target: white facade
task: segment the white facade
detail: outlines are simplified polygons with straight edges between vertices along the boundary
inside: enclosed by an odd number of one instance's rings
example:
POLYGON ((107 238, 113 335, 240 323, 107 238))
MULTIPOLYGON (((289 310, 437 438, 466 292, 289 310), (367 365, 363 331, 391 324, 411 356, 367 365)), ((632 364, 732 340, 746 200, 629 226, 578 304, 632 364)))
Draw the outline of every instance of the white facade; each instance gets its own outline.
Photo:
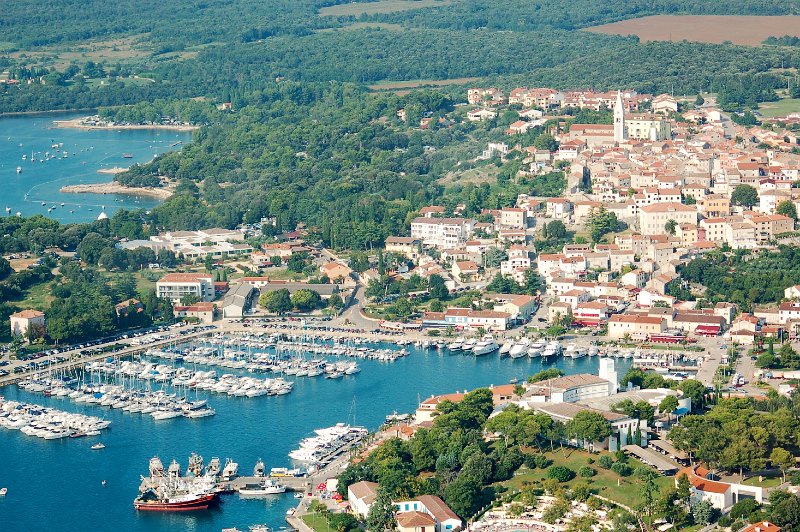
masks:
POLYGON ((180 302, 183 297, 188 296, 196 296, 201 301, 213 301, 215 294, 213 281, 211 275, 199 274, 168 274, 156 283, 157 297, 165 299, 169 299, 175 302, 180 302))
POLYGON ((411 223, 411 237, 421 239, 424 245, 436 247, 442 249, 451 249, 461 247, 471 235, 475 224, 474 220, 463 218, 416 218, 411 223))

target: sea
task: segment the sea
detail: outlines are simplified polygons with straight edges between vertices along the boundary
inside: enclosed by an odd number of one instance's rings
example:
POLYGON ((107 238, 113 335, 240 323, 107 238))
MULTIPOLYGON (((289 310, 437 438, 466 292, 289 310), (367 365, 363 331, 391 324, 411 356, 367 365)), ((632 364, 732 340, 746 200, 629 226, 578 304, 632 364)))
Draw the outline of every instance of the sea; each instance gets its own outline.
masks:
MULTIPOLYGON (((102 416, 112 421, 112 426, 98 437, 47 441, 0 427, 0 487, 8 487, 8 494, 0 499, 0 530, 6 532, 27 531, 73 532, 86 530, 124 532, 219 532, 224 528, 234 526, 246 531, 251 524, 266 524, 274 529, 285 526, 285 512, 298 503, 291 494, 276 495, 266 499, 244 500, 235 494, 223 496, 220 507, 206 511, 183 514, 137 512, 133 507, 142 475, 147 476, 149 458, 159 456, 166 467, 175 458, 185 471, 190 453, 197 452, 207 461, 218 456, 223 464, 228 456, 240 465, 240 474, 249 475, 260 458, 268 468, 292 466, 287 454, 298 446, 301 439, 313 435, 314 430, 343 422, 376 430, 391 413, 412 413, 421 400, 434 395, 508 383, 513 378, 521 380, 543 368, 556 367, 568 374, 598 372, 598 357, 544 361, 540 358, 501 359, 497 353, 476 357, 408 347, 409 355, 392 362, 358 359, 362 372, 339 379, 286 377, 296 383, 290 395, 237 398, 201 391, 197 392, 198 398, 207 398, 217 415, 195 420, 180 418, 155 422, 151 417, 29 393, 13 385, 0 389, 0 395, 69 411, 102 416), (99 439, 107 448, 93 451, 90 446, 99 439)), ((631 360, 617 359, 617 373, 623 375, 631 360)))
POLYGON ((98 173, 99 169, 129 166, 134 163, 143 163, 164 152, 178 149, 192 139, 192 133, 167 130, 85 130, 54 127, 53 120, 68 120, 88 115, 84 112, 0 117, 0 216, 13 215, 19 212, 23 217, 41 214, 65 223, 88 222, 96 219, 103 212, 110 216, 119 209, 152 209, 160 200, 144 196, 61 193, 60 188, 66 185, 111 182, 114 175, 98 173), (47 152, 57 157, 47 159, 47 152), (124 158, 122 154, 130 154, 131 158, 124 158), (68 158, 62 157, 66 150, 68 158))

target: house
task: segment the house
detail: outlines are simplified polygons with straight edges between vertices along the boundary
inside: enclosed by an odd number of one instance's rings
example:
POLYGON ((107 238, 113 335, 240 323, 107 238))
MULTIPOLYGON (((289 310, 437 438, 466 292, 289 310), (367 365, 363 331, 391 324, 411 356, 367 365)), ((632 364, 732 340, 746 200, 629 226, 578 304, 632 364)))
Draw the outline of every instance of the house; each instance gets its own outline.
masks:
POLYGON ((199 273, 170 273, 161 278, 156 284, 157 297, 164 299, 169 299, 176 303, 180 302, 183 297, 190 296, 195 297, 202 301, 212 301, 215 296, 214 285, 211 275, 199 273))
POLYGON ((528 320, 538 310, 538 304, 536 298, 526 295, 500 294, 486 295, 486 298, 494 302, 493 311, 508 313, 513 320, 528 320))
POLYGON ((13 336, 25 336, 31 327, 39 327, 43 328, 46 326, 45 315, 43 312, 31 309, 27 309, 10 315, 10 331, 13 336))
POLYGON ((789 300, 796 299, 800 299, 800 285, 796 285, 789 287, 784 290, 784 298, 789 300))
POLYGON ((665 228, 668 222, 673 221, 679 224, 688 224, 697 225, 698 219, 698 211, 692 206, 688 206, 680 203, 670 202, 660 202, 648 205, 645 205, 640 208, 639 219, 640 230, 643 235, 655 235, 664 234, 667 232, 665 228))
POLYGON ((409 237, 390 236, 385 239, 385 250, 388 252, 398 253, 415 262, 419 257, 419 252, 423 243, 419 238, 409 237))
POLYGON ((460 530, 463 525, 462 521, 440 497, 433 495, 422 495, 412 500, 393 502, 397 509, 396 519, 398 524, 398 530, 413 530, 417 532, 444 532, 460 530), (427 522, 432 522, 433 528, 424 529, 431 526, 427 522), (425 516, 431 521, 427 520, 421 516, 425 516))
POLYGON ((623 338, 627 335, 633 338, 640 338, 645 339, 650 335, 663 333, 665 329, 665 322, 664 318, 647 316, 618 314, 610 317, 608 321, 608 336, 612 339, 618 340, 623 338))
POLYGON ((780 303, 778 314, 780 324, 787 324, 787 323, 800 320, 800 302, 792 301, 789 301, 780 303))
POLYGON ((503 227, 517 229, 523 229, 527 227, 527 213, 525 209, 519 208, 503 208, 500 212, 500 225, 503 227))
POLYGON ((761 521, 750 525, 740 530, 739 532, 781 532, 782 528, 768 521, 761 521))
POLYGON ((452 270, 453 277, 458 280, 465 283, 473 281, 477 278, 479 271, 479 266, 473 261, 468 260, 464 261, 456 261, 453 263, 452 270))
POLYGON ((176 318, 196 318, 202 323, 209 324, 214 321, 214 313, 215 307, 212 302, 198 302, 191 305, 177 305, 173 307, 173 313, 176 318))
POLYGON ((400 532, 430 532, 434 531, 436 527, 436 523, 433 517, 426 513, 418 511, 409 511, 396 514, 395 518, 397 526, 396 530, 400 532))
MULTIPOLYGON (((436 396, 432 395, 428 398, 420 402, 414 416, 415 422, 418 425, 433 421, 437 413, 437 406, 444 401, 448 401, 457 403, 463 400, 467 392, 457 392, 436 396)), ((491 386, 490 384, 489 388, 492 393, 493 405, 496 407, 501 405, 510 403, 515 397, 515 390, 516 386, 512 384, 491 386)))
POLYGON ((729 483, 711 479, 712 475, 710 471, 701 465, 697 465, 681 470, 675 477, 676 487, 679 478, 685 475, 691 484, 690 495, 693 502, 704 500, 719 510, 724 511, 737 502, 746 498, 754 499, 759 503, 765 502, 766 496, 765 490, 760 487, 729 483))
POLYGON ((339 263, 335 261, 331 261, 320 266, 320 273, 328 277, 333 282, 339 284, 343 283, 351 279, 352 271, 348 266, 339 263))
POLYGON ((122 317, 126 316, 130 313, 141 313, 144 309, 142 302, 135 298, 131 298, 121 302, 115 305, 115 312, 118 317, 122 317))
POLYGON ((607 420, 611 426, 611 435, 603 441, 597 442, 581 442, 574 440, 569 441, 577 445, 588 443, 591 447, 616 451, 621 447, 620 442, 625 445, 628 433, 634 434, 638 428, 644 430, 647 426, 647 421, 633 418, 621 413, 597 410, 584 405, 564 402, 565 403, 541 403, 533 405, 534 409, 547 415, 555 421, 565 424, 571 421, 578 413, 586 411, 597 412, 607 420))
POLYGON ((242 282, 229 290, 224 297, 222 309, 224 318, 241 318, 249 311, 257 292, 254 286, 246 282, 242 282))
POLYGON ((377 496, 378 484, 374 482, 364 481, 360 481, 348 486, 348 499, 351 511, 357 516, 363 519, 367 517, 370 508, 377 496))
POLYGON ((568 218, 572 211, 572 204, 567 198, 548 198, 546 201, 546 215, 551 218, 564 220, 568 218))
POLYGON ((653 98, 651 105, 652 110, 656 113, 666 114, 678 112, 678 104, 676 99, 670 95, 666 94, 661 94, 653 98))

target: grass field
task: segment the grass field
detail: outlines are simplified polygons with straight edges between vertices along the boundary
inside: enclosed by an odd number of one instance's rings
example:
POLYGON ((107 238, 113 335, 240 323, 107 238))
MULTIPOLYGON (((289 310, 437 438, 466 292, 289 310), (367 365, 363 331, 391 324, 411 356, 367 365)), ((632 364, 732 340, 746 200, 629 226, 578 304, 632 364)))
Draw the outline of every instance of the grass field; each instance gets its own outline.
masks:
POLYGON ((327 522, 320 514, 316 513, 302 515, 302 519, 305 523, 307 525, 317 532, 333 532, 333 529, 329 526, 327 522))
POLYGON ((358 16, 362 14, 372 15, 373 14, 382 14, 437 6, 441 6, 449 4, 451 0, 381 0, 374 2, 356 2, 326 7, 319 10, 319 16, 358 16))
POLYGON ((800 112, 800 99, 785 98, 775 102, 767 102, 759 104, 759 112, 765 117, 769 118, 779 116, 785 116, 794 112, 800 112))
POLYGON ((728 41, 735 44, 751 46, 759 46, 768 36, 800 35, 800 16, 711 16, 701 15, 679 16, 660 15, 633 19, 592 27, 585 31, 621 35, 637 35, 643 41, 680 41, 684 40, 718 44, 728 41))
MULTIPOLYGON (((569 468, 577 473, 580 468, 588 465, 598 471, 595 476, 587 479, 576 475, 574 479, 564 484, 566 488, 582 482, 588 482, 590 488, 600 495, 628 506, 633 506, 637 504, 639 495, 637 479, 633 476, 625 478, 621 477, 612 471, 601 468, 597 463, 600 455, 569 448, 545 453, 547 457, 553 461, 553 465, 561 465, 569 468), (596 463, 588 464, 587 458, 592 458, 596 463)), ((547 478, 547 469, 528 470, 523 468, 519 471, 526 471, 501 484, 513 489, 520 489, 525 482, 535 484, 540 483, 547 478)), ((660 476, 657 481, 660 489, 673 484, 672 478, 660 476)), ((629 458, 629 464, 635 469, 644 464, 633 458, 629 458)))
POLYGON ((379 29, 389 31, 405 31, 405 28, 398 24, 375 22, 355 22, 355 23, 336 28, 328 28, 317 30, 317 33, 326 33, 340 31, 352 31, 364 29, 379 29))
POLYGON ((48 282, 46 283, 38 284, 27 290, 26 290, 22 299, 13 301, 9 301, 9 303, 21 308, 26 309, 31 308, 39 310, 44 310, 49 307, 53 299, 53 298, 50 294, 53 282, 48 282))
POLYGON ((374 91, 386 91, 402 89, 412 89, 424 87, 434 87, 452 85, 457 85, 471 83, 481 80, 477 77, 465 77, 463 78, 458 78, 439 80, 422 80, 400 81, 387 81, 369 85, 369 88, 374 91))

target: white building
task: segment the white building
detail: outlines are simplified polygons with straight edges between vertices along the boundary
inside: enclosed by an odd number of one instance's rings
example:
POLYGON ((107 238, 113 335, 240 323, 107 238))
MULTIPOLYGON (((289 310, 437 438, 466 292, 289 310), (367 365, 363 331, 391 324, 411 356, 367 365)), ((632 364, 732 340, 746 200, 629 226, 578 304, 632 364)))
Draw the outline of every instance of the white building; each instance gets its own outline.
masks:
POLYGON ((377 495, 378 484, 374 482, 360 481, 348 486, 348 499, 352 512, 357 516, 363 518, 367 517, 369 510, 377 495))
POLYGON ((10 316, 10 331, 13 336, 25 336, 31 326, 45 326, 45 313, 31 309, 27 309, 22 311, 15 313, 10 316))
POLYGON ((436 247, 442 249, 448 249, 459 248, 466 242, 473 232, 475 221, 467 218, 437 218, 417 217, 411 223, 411 237, 421 239, 424 245, 436 247))
POLYGON ((211 301, 215 298, 214 284, 211 275, 198 273, 170 273, 161 278, 156 284, 157 297, 165 299, 169 299, 175 302, 180 302, 183 297, 188 296, 196 296, 201 301, 211 301))

